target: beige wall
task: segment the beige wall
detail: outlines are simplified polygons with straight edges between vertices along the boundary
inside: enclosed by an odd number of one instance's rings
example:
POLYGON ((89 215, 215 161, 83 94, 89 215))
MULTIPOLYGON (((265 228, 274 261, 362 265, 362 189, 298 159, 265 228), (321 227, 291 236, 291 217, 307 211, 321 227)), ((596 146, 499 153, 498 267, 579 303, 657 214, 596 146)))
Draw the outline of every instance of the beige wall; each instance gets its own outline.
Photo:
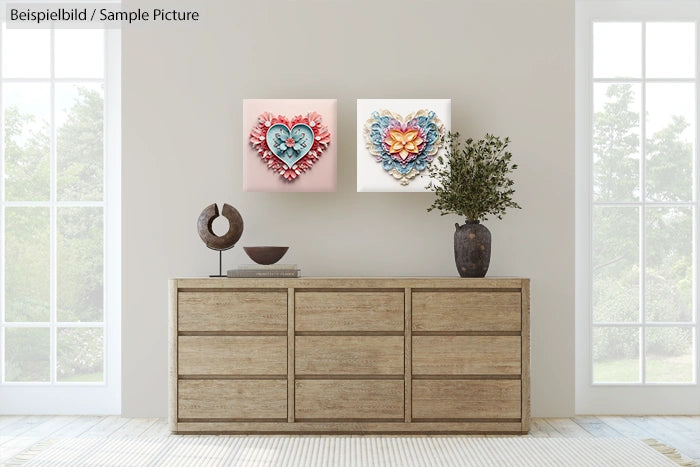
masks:
MULTIPOLYGON (((287 244, 292 246, 284 261, 301 264, 305 276, 456 275, 451 244, 456 216, 441 217, 425 210, 432 198, 430 194, 356 193, 355 98, 452 98, 452 128, 476 137, 487 131, 512 138, 512 150, 519 167, 516 177, 517 200, 525 209, 486 223, 493 233, 493 255, 489 274, 532 277, 532 408, 534 416, 570 416, 574 407, 574 129, 574 0, 535 0, 429 1, 407 0, 251 1, 171 2, 183 9, 187 4, 201 12, 198 25, 140 26, 123 29, 123 413, 128 416, 165 416, 167 409, 167 278, 204 276, 216 271, 217 255, 203 247, 194 225, 201 208, 213 202, 227 202, 238 208, 247 224, 239 245, 287 244), (252 98, 338 98, 338 192, 330 194, 273 194, 241 192, 241 99, 252 98)), ((224 255, 225 268, 246 261, 239 246, 224 255)), ((130 7, 161 6, 162 2, 124 2, 130 7)))

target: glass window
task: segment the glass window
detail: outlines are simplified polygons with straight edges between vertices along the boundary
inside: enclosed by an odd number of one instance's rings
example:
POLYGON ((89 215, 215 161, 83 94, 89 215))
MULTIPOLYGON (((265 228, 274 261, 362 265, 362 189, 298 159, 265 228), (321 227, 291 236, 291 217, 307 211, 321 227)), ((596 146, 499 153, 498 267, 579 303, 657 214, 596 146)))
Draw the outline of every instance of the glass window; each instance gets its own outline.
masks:
POLYGON ((97 29, 74 30, 58 29, 9 29, 2 27, 2 80, 0 85, 4 142, 0 167, 0 212, 2 267, 0 274, 1 325, 3 350, 2 383, 105 383, 105 367, 105 187, 105 31, 97 29))
POLYGON ((693 355, 697 353, 695 331, 695 233, 697 222, 695 185, 697 160, 696 145, 696 95, 695 58, 696 26, 694 22, 641 22, 593 22, 592 131, 592 226, 591 247, 592 378, 594 383, 693 383, 696 377, 693 355))

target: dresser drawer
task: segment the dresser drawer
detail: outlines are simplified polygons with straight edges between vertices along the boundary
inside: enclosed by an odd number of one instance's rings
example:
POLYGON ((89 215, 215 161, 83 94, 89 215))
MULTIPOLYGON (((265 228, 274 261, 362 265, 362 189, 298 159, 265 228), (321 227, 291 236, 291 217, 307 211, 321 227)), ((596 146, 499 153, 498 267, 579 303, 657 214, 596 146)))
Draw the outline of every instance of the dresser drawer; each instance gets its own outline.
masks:
POLYGON ((521 369, 521 338, 517 336, 414 336, 412 343, 412 370, 414 375, 520 375, 521 369))
POLYGON ((391 291, 351 292, 302 292, 295 293, 295 330, 300 331, 404 331, 404 293, 391 291))
POLYGON ((178 374, 183 375, 287 375, 287 336, 179 336, 178 341, 178 374))
POLYGON ((298 380, 295 383, 295 419, 303 421, 305 419, 344 419, 348 420, 371 419, 377 420, 388 419, 403 421, 404 411, 404 382, 399 380, 298 380))
POLYGON ((178 297, 178 331, 287 331, 287 293, 279 291, 266 291, 262 290, 251 292, 221 291, 203 292, 179 292, 178 297))
POLYGON ((521 380, 413 380, 412 387, 412 413, 413 419, 521 419, 521 380))
POLYGON ((439 291, 417 291, 412 293, 412 331, 514 331, 519 332, 521 328, 521 292, 481 292, 457 291, 453 292, 439 291))
POLYGON ((404 375, 404 359, 403 355, 404 341, 403 336, 296 336, 295 341, 295 374, 303 375, 404 375))
POLYGON ((287 421, 287 385, 286 380, 180 380, 178 387, 178 419, 275 419, 279 421, 287 421))

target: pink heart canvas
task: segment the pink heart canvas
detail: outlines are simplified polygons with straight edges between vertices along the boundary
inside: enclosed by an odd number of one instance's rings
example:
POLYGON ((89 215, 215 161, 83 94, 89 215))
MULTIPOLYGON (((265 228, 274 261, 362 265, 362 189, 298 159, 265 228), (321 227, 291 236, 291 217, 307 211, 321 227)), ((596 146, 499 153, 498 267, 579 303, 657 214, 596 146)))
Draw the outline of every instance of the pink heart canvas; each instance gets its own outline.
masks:
POLYGON ((335 192, 337 185, 337 99, 244 99, 243 104, 243 191, 250 192, 335 192))

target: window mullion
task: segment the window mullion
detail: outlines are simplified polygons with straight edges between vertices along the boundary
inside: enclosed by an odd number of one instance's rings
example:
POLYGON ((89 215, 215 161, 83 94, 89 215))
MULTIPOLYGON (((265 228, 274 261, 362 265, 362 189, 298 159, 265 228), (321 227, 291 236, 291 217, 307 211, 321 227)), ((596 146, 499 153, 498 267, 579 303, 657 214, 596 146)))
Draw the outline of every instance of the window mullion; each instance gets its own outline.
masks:
POLYGON ((593 78, 593 83, 630 84, 639 84, 643 82, 654 83, 694 83, 695 79, 693 78, 647 78, 619 78, 593 78))
POLYGON ((646 292, 646 214, 646 182, 645 178, 646 166, 646 30, 647 22, 643 21, 641 27, 641 84, 640 97, 641 101, 640 144, 640 198, 641 203, 640 212, 640 256, 639 260, 640 268, 640 285, 639 290, 640 296, 639 300, 640 306, 640 323, 641 321, 639 348, 640 356, 639 362, 640 366, 640 381, 642 384, 646 383, 646 356, 645 351, 646 329, 646 304, 645 300, 646 292))
MULTIPOLYGON (((108 251, 109 226, 108 221, 107 203, 109 199, 108 194, 110 190, 109 179, 110 172, 108 162, 109 147, 111 144, 109 128, 111 122, 108 116, 108 108, 111 104, 111 86, 110 79, 111 75, 109 54, 110 43, 107 30, 105 29, 103 45, 103 142, 102 162, 103 166, 102 200, 103 204, 102 213, 103 230, 102 241, 102 265, 103 285, 110 283, 109 271, 110 267, 108 251)), ((110 365, 108 355, 110 341, 107 324, 108 320, 108 295, 111 291, 108 287, 104 287, 102 299, 102 323, 103 381, 105 385, 109 384, 110 365)))
POLYGON ((595 86, 593 67, 594 35, 594 21, 589 21, 587 25, 589 37, 587 55, 585 61, 588 65, 587 79, 590 76, 590 82, 586 84, 589 95, 588 106, 590 113, 589 118, 586 123, 587 127, 586 144, 590 145, 589 150, 586 154, 587 159, 586 164, 587 168, 586 173, 588 177, 586 198, 587 219, 586 240, 588 249, 586 271, 587 276, 588 304, 586 321, 587 341, 588 346, 586 350, 588 355, 587 368, 587 380, 594 384, 594 318, 592 296, 593 279, 592 275, 593 267, 593 247, 594 229, 593 214, 595 205, 594 198, 594 155, 593 142, 595 114, 594 90, 595 86))
MULTIPOLYGON (((693 207, 696 205, 696 201, 684 202, 660 202, 653 201, 644 203, 647 207, 650 206, 662 208, 689 207, 693 207)), ((598 206, 621 207, 637 207, 641 206, 641 202, 621 202, 595 201, 593 205, 598 206)))
MULTIPOLYGON (((4 383, 5 379, 5 329, 4 325, 5 321, 5 251, 5 192, 4 181, 5 177, 4 166, 5 153, 4 148, 5 144, 4 137, 4 103, 3 99, 4 87, 4 83, 0 83, 0 234, 0 269, 0 384, 4 383)), ((3 60, 2 47, 0 47, 0 76, 1 74, 3 60)), ((0 22, 0 45, 3 43, 4 39, 0 22)))
MULTIPOLYGON (((101 322, 78 321, 76 322, 63 322, 59 321, 55 323, 55 327, 74 327, 78 328, 83 327, 99 327, 104 324, 101 322)), ((5 323, 6 328, 18 327, 22 328, 31 327, 37 327, 46 328, 48 323, 39 321, 35 322, 23 322, 19 321, 15 322, 14 321, 5 323)))
POLYGON ((5 205, 11 207, 44 207, 49 208, 53 205, 60 207, 99 207, 104 208, 105 204, 103 201, 59 201, 55 202, 47 201, 10 201, 5 203, 5 205))
MULTIPOLYGON (((644 324, 647 328, 660 327, 688 327, 693 328, 697 325, 692 322, 650 322, 644 324)), ((643 324, 639 322, 596 322, 592 324, 595 327, 621 327, 638 328, 643 324)))
POLYGON ((45 83, 51 81, 57 83, 80 84, 101 83, 103 80, 103 78, 55 78, 57 77, 49 78, 28 78, 14 77, 12 78, 2 78, 2 81, 8 83, 45 83))
POLYGON ((56 158, 55 99, 55 31, 52 27, 50 31, 50 112, 49 120, 50 124, 50 196, 50 300, 50 384, 55 384, 57 380, 57 333, 56 329, 57 313, 57 284, 56 263, 57 257, 56 253, 57 237, 57 213, 56 202, 57 198, 56 183, 57 162, 56 158))
POLYGON ((700 186, 700 174, 698 168, 698 163, 699 153, 698 144, 700 144, 700 125, 697 120, 700 115, 700 99, 698 95, 698 80, 700 77, 700 60, 698 60, 697 55, 700 50, 700 34, 698 34, 698 19, 695 20, 695 79, 694 83, 696 111, 695 118, 695 139, 693 159, 693 174, 694 178, 693 195, 694 206, 693 211, 693 238, 694 242, 692 251, 693 257, 693 289, 692 304, 693 315, 691 318, 695 321, 694 335, 692 339, 694 366, 693 383, 697 384, 700 371, 700 353, 698 339, 700 331, 700 316, 698 316, 698 293, 697 276, 699 264, 698 259, 698 247, 700 244, 700 228, 698 228, 698 202, 699 204, 698 189, 700 186))

